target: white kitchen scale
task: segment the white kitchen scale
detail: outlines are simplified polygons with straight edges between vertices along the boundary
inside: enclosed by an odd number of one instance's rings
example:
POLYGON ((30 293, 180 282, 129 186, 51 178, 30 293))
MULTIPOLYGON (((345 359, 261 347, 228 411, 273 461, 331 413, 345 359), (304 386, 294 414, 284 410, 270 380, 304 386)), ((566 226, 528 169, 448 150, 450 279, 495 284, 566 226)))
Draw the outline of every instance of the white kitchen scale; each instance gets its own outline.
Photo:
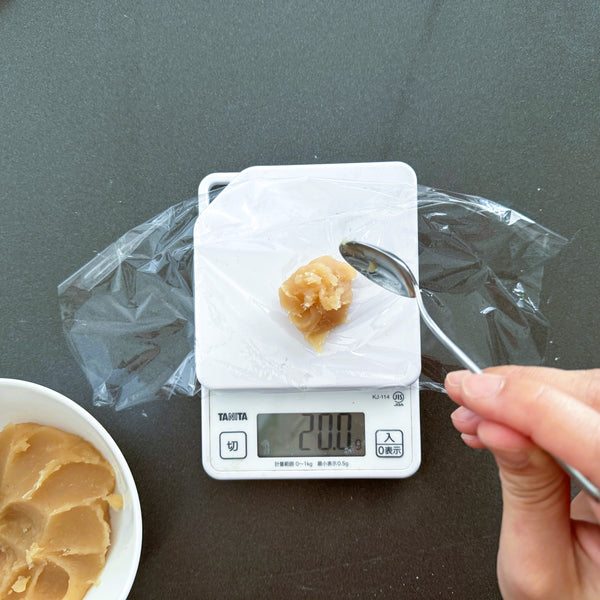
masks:
POLYGON ((289 321, 279 305, 278 287, 300 266, 326 253, 342 261, 337 249, 342 239, 355 239, 379 245, 403 257, 414 273, 418 273, 416 174, 409 166, 401 162, 324 165, 252 167, 239 173, 213 173, 203 179, 198 187, 200 214, 194 230, 196 369, 201 386, 202 432, 202 461, 207 474, 218 479, 366 478, 404 478, 416 473, 421 457, 419 406, 420 342, 420 319, 416 301, 388 293, 358 274, 352 285, 354 296, 347 323, 331 331, 319 356, 289 321))

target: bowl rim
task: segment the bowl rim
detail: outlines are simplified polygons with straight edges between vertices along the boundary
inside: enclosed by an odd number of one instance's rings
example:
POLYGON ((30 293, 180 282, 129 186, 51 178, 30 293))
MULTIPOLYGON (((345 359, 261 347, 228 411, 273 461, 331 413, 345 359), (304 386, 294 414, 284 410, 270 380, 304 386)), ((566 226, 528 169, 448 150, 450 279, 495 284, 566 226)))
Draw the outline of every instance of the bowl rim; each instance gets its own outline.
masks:
POLYGON ((94 428, 100 434, 116 461, 121 471, 130 495, 134 521, 133 526, 134 536, 131 566, 120 595, 116 600, 126 600, 133 585, 138 569, 141 555, 143 532, 141 506, 137 489, 131 470, 122 452, 110 434, 98 420, 90 413, 74 401, 60 393, 43 385, 21 379, 5 378, 0 378, 0 389, 5 386, 30 389, 47 397, 71 410, 94 428))

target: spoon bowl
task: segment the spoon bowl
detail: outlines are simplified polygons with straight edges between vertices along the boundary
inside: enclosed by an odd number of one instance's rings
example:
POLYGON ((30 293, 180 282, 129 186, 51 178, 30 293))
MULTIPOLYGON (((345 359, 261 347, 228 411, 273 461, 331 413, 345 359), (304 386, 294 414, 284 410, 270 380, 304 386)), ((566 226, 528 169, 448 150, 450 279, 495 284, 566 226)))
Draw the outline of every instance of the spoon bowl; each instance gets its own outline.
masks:
POLYGON ((481 369, 445 334, 429 314, 422 301, 420 289, 416 277, 404 261, 392 253, 373 245, 356 241, 348 241, 340 243, 339 250, 343 258, 360 273, 376 284, 391 292, 404 297, 416 299, 422 319, 432 332, 459 360, 465 367, 475 373, 481 373, 481 369))

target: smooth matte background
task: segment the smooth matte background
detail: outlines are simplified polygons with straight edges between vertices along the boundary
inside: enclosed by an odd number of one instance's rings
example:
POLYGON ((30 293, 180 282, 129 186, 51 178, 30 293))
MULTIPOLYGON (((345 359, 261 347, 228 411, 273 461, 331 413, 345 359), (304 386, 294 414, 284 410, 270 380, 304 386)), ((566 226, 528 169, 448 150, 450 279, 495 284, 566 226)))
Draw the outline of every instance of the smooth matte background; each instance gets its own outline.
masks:
POLYGON ((251 165, 396 160, 412 164, 421 183, 488 197, 516 209, 570 239, 570 245, 546 278, 543 310, 555 327, 546 362, 564 368, 598 366, 600 287, 596 265, 600 248, 596 216, 600 183, 600 10, 597 2, 343 1, 222 1, 177 0, 88 2, 0 0, 0 376, 28 379, 55 389, 86 407, 108 428, 128 459, 139 488, 144 516, 144 548, 131 599, 194 598, 424 598, 497 599, 495 561, 501 506, 496 469, 489 455, 464 448, 449 420, 453 405, 443 394, 422 394, 423 464, 416 476, 402 481, 297 481, 219 482, 210 479, 201 468, 199 399, 175 398, 119 412, 91 405, 91 389, 63 340, 55 286, 125 232, 177 202, 194 196, 201 177, 215 171, 236 171, 251 165))

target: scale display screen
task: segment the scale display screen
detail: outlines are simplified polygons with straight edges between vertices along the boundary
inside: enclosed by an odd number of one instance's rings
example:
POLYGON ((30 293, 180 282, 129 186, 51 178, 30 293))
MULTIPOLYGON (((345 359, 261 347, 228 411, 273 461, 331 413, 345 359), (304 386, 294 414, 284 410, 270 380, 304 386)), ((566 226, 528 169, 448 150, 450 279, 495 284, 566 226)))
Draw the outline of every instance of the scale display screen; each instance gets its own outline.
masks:
POLYGON ((327 413, 265 413, 257 415, 258 457, 295 457, 342 456, 365 456, 365 414, 358 412, 329 412, 327 413))

